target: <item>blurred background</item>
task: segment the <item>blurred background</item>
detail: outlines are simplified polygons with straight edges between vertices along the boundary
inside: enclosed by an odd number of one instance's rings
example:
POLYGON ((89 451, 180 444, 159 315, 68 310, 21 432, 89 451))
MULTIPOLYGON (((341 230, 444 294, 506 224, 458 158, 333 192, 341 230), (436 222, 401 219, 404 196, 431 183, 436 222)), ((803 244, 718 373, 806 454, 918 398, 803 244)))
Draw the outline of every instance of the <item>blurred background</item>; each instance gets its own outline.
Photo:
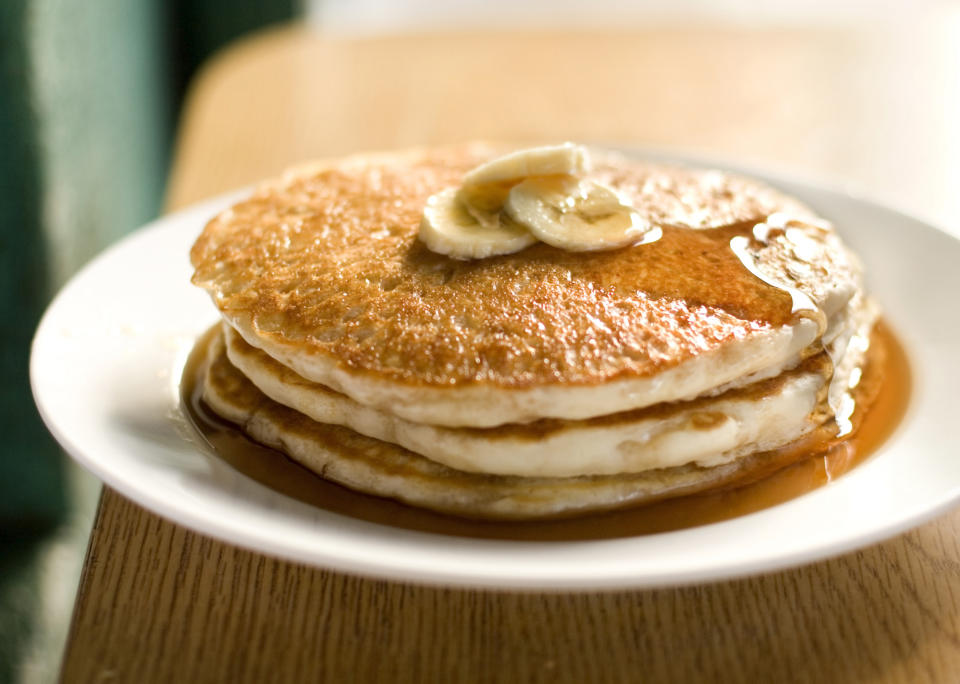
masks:
POLYGON ((45 304, 71 275, 104 247, 160 213, 180 106, 193 73, 212 53, 247 32, 301 15, 303 8, 293 0, 239 0, 235 2, 177 0, 0 0, 0 300, 2 381, 0 393, 0 682, 46 682, 55 681, 100 485, 64 457, 43 426, 30 398, 27 367, 30 340, 45 304))
MULTIPOLYGON (((470 0, 454 3, 431 0, 0 0, 0 312, 3 328, 0 403, 0 681, 44 682, 55 679, 99 490, 95 480, 69 464, 43 428, 30 397, 27 369, 30 339, 45 305, 69 276, 110 243, 163 212, 172 165, 176 165, 178 125, 198 79, 227 52, 291 23, 330 41, 368 41, 396 35, 483 34, 531 30, 590 31, 641 29, 655 36, 693 27, 706 37, 729 30, 768 30, 765 41, 825 40, 824 55, 838 60, 836 84, 799 83, 809 89, 810 109, 769 107, 785 84, 763 70, 763 53, 752 56, 758 74, 770 78, 768 90, 754 103, 791 125, 820 121, 824 132, 809 137, 790 160, 765 156, 772 141, 737 123, 738 112, 721 111, 731 119, 718 129, 701 127, 696 114, 665 111, 662 124, 683 115, 687 125, 679 136, 659 135, 657 120, 625 142, 671 146, 681 142, 688 151, 740 152, 749 160, 823 172, 813 160, 835 159, 833 181, 857 183, 940 223, 954 223, 960 200, 946 185, 960 178, 957 85, 960 69, 958 40, 926 41, 928 35, 958 36, 958 3, 947 0, 777 0, 760 3, 748 0, 470 0), (863 83, 844 82, 845 28, 867 29, 879 44, 895 35, 896 49, 871 48, 878 57, 863 83), (920 94, 882 88, 884 82, 910 83, 911 54, 937 52, 931 90, 920 94), (828 112, 838 106, 858 108, 864 129, 830 129, 828 112), (910 167, 936 167, 942 186, 915 179, 910 167), (879 125, 870 114, 879 107, 886 112, 879 125), (914 26, 932 27, 930 33, 911 35, 914 26)), ((381 124, 371 124, 369 147, 401 139, 412 145, 484 133, 483 128, 443 128, 440 122, 428 132, 413 125, 407 133, 383 136, 381 124)), ((316 154, 338 154, 349 150, 307 144, 295 154, 277 153, 276 167, 316 154)), ((317 62, 309 69, 349 71, 349 64, 317 62)), ((604 142, 616 142, 626 134, 611 129, 604 142)), ((803 64, 789 65, 792 75, 807 73, 803 64)), ((360 94, 371 84, 358 80, 351 87, 360 94)), ((786 127, 774 135, 798 135, 797 129, 786 127)), ((334 125, 332 121, 310 120, 305 126, 334 125)), ((393 112, 397 126, 403 126, 402 112, 393 112)), ((236 184, 254 180, 239 174, 236 184)), ((467 96, 461 87, 451 97, 467 96)))

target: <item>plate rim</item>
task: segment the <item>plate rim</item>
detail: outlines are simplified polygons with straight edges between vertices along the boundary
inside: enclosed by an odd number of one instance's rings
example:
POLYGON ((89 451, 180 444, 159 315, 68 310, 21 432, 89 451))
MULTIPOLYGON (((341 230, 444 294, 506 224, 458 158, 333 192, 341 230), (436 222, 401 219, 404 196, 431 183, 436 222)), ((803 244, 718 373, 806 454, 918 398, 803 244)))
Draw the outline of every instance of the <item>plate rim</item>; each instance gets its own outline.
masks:
MULTIPOLYGON (((877 543, 939 516, 960 502, 960 481, 934 503, 902 515, 896 522, 820 546, 814 551, 800 549, 792 554, 782 554, 744 568, 734 562, 683 573, 669 572, 669 576, 650 573, 641 577, 610 575, 598 581, 598 577, 518 577, 510 575, 492 575, 485 571, 455 575, 429 571, 429 567, 420 567, 419 571, 398 568, 387 563, 372 563, 305 548, 296 549, 263 535, 245 535, 235 527, 166 501, 133 485, 111 470, 99 459, 90 455, 61 429, 56 416, 50 414, 41 399, 42 388, 38 386, 40 356, 37 352, 67 294, 117 254, 152 236, 174 231, 177 226, 195 217, 208 216, 251 191, 249 186, 212 197, 152 221, 103 250, 68 281, 52 300, 41 319, 31 345, 30 372, 31 386, 39 413, 50 431, 71 457, 120 494, 166 519, 205 535, 261 553, 338 571, 381 579, 422 584, 506 590, 533 589, 544 591, 601 591, 686 585, 758 575, 814 562, 877 543)), ((824 193, 856 203, 871 205, 894 216, 899 221, 909 221, 936 232, 960 246, 960 238, 942 227, 861 193, 819 184, 809 180, 716 159, 691 157, 680 153, 665 157, 662 151, 619 147, 615 148, 629 155, 725 169, 752 176, 772 185, 788 185, 813 193, 824 193)), ((554 545, 558 542, 519 542, 523 546, 554 545)), ((586 541, 591 544, 603 541, 628 542, 636 538, 586 541)), ((647 539, 678 533, 667 532, 642 536, 647 539)), ((734 520, 764 515, 768 508, 734 520)), ((179 381, 182 364, 171 370, 179 381)), ((431 533, 404 531, 409 534, 441 537, 431 533)), ((917 364, 908 345, 906 350, 912 365, 917 364)), ((724 521, 697 528, 704 530, 730 521, 724 521)), ((470 539, 471 543, 481 547, 486 540, 470 539)), ((215 310, 211 308, 210 322, 216 321, 215 310)), ((895 432, 884 444, 890 444, 897 437, 895 432)), ((909 409, 916 404, 912 397, 909 409)))

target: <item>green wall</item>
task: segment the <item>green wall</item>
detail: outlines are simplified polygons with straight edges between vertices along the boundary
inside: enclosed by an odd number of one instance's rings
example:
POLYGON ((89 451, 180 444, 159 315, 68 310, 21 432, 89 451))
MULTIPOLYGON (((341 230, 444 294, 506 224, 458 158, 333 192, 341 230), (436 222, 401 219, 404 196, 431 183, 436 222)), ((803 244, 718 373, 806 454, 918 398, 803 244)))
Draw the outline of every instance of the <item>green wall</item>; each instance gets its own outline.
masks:
POLYGON ((63 508, 59 453, 36 416, 28 388, 27 367, 29 342, 43 307, 69 276, 111 242, 158 215, 176 116, 184 90, 195 69, 214 51, 248 31, 295 16, 298 4, 290 0, 170 0, 1 0, 0 5, 0 327, 0 534, 18 529, 29 530, 56 521, 63 508))

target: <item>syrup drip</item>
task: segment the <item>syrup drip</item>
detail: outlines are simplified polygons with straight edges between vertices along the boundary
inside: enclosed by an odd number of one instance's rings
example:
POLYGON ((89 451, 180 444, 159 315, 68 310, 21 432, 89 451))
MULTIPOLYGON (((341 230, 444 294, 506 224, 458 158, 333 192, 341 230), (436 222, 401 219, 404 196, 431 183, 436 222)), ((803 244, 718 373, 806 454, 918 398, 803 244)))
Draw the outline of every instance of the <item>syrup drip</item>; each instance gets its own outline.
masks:
MULTIPOLYGON (((765 274, 757 265, 749 250, 751 236, 736 236, 730 239, 730 248, 748 271, 765 283, 787 293, 791 299, 791 314, 796 317, 808 317, 818 324, 818 336, 823 334, 827 326, 826 316, 809 295, 797 288, 774 279, 765 274)), ((773 214, 764 221, 754 225, 751 231, 752 241, 762 244, 769 244, 772 238, 785 233, 786 226, 792 223, 802 223, 798 220, 789 218, 782 214, 773 214)))
MULTIPOLYGON (((800 228, 813 228, 825 232, 831 229, 828 223, 814 219, 799 219, 783 213, 774 213, 752 227, 751 236, 736 236, 730 239, 730 248, 748 271, 767 284, 782 290, 790 295, 792 304, 791 314, 797 317, 809 317, 818 324, 818 338, 827 331, 827 319, 824 311, 815 303, 811 297, 799 289, 769 277, 757 266, 749 250, 751 241, 764 245, 769 244, 776 237, 785 236, 792 248, 793 255, 799 259, 809 262, 816 258, 816 250, 809 247, 809 238, 800 228)), ((835 346, 827 345, 825 349, 834 366, 834 373, 828 388, 828 403, 833 413, 837 430, 836 437, 842 437, 852 432, 854 428, 851 418, 856 408, 856 403, 852 391, 860 381, 863 369, 856 365, 845 374, 838 372, 844 360, 837 361, 838 354, 850 353, 855 357, 865 355, 869 347, 869 330, 872 326, 873 318, 869 316, 859 325, 847 343, 835 346)), ((866 302, 865 307, 872 309, 872 304, 866 302)))

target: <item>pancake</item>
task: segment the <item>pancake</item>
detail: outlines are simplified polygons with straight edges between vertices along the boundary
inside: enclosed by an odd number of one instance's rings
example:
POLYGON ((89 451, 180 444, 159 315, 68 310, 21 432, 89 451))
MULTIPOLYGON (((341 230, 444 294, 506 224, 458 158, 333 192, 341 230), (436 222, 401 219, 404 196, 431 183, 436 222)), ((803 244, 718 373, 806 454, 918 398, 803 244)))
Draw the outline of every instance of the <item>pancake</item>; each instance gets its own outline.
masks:
POLYGON ((307 166, 259 189, 254 196, 211 220, 191 251, 195 283, 208 291, 227 322, 246 340, 301 376, 364 405, 409 421, 440 426, 482 428, 549 418, 581 420, 682 400, 778 374, 796 365, 841 333, 851 298, 862 289, 859 264, 831 230, 800 203, 756 181, 721 173, 602 157, 594 174, 625 195, 646 220, 663 228, 663 238, 637 249, 572 254, 540 243, 515 254, 464 262, 430 252, 416 237, 426 197, 458 182, 466 171, 493 153, 490 147, 474 146, 363 157, 307 166), (760 238, 747 240, 758 223, 777 213, 804 219, 760 238), (742 251, 730 249, 737 237, 746 239, 742 251))
POLYGON ((347 427, 365 436, 399 445, 443 465, 463 471, 506 475, 552 477, 638 472, 690 463, 707 467, 731 461, 744 454, 781 447, 808 433, 829 416, 820 410, 834 366, 825 352, 808 358, 796 368, 769 378, 713 396, 655 406, 581 421, 554 419, 484 429, 440 427, 411 422, 361 404, 322 385, 304 379, 263 352, 246 344, 232 328, 225 326, 226 352, 231 364, 269 398, 318 422, 347 427))
POLYGON ((393 499, 418 507, 460 516, 483 519, 518 520, 564 517, 644 503, 747 483, 829 446, 834 430, 828 420, 790 448, 755 453, 732 462, 708 468, 689 465, 630 474, 555 478, 531 478, 471 473, 450 468, 398 446, 364 436, 346 428, 320 423, 269 399, 227 360, 221 334, 210 340, 203 386, 203 399, 217 414, 241 426, 243 431, 258 442, 277 449, 324 478, 360 492, 393 499))
POLYGON ((324 477, 359 491, 469 517, 518 519, 562 516, 641 503, 748 482, 853 432, 853 410, 878 310, 864 292, 860 264, 827 223, 798 201, 754 180, 716 171, 645 163, 599 152, 591 168, 585 148, 568 144, 527 150, 488 162, 498 149, 481 145, 360 156, 299 167, 209 221, 191 250, 195 284, 207 290, 222 315, 222 330, 211 338, 202 396, 215 413, 324 477), (456 188, 464 178, 485 178, 481 184, 456 188))

